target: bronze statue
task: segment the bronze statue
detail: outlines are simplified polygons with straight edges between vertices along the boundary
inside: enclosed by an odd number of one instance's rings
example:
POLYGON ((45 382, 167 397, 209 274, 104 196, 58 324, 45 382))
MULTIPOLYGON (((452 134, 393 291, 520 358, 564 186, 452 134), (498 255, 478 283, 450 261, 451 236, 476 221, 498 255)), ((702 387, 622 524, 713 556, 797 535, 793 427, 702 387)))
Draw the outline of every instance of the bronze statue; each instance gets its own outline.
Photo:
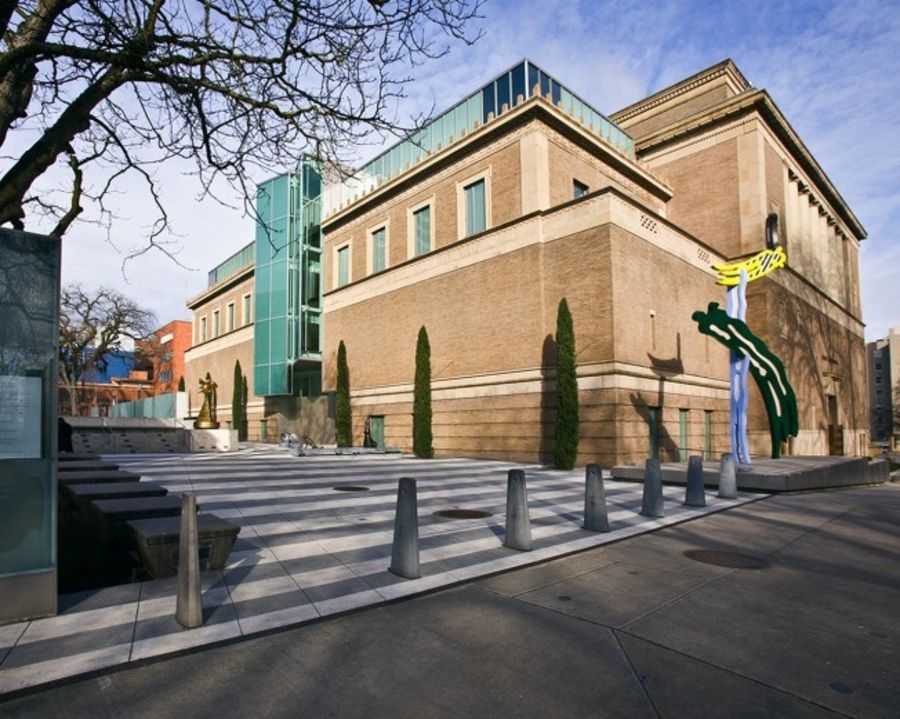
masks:
POLYGON ((205 377, 199 380, 200 390, 204 398, 200 412, 194 423, 195 429, 218 429, 220 425, 216 418, 217 400, 217 383, 212 379, 208 371, 205 377))

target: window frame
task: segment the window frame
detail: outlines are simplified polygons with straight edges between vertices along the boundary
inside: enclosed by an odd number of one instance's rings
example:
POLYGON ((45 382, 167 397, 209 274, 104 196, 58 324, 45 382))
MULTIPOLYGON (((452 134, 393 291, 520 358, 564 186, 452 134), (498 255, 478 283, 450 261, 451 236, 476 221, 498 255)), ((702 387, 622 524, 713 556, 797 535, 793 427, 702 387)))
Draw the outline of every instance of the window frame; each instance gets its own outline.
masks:
POLYGON ((370 226, 366 228, 367 248, 367 263, 366 274, 369 275, 384 271, 390 267, 390 224, 389 220, 385 220, 376 224, 370 226), (374 234, 380 230, 384 230, 384 266, 378 270, 374 269, 374 234))
POLYGON ((435 250, 435 195, 432 195, 425 200, 407 208, 407 259, 413 259, 419 257, 423 257, 435 250), (415 228, 415 215, 425 208, 429 209, 430 216, 429 225, 429 247, 428 251, 418 255, 415 252, 416 245, 415 228))
POLYGON ((250 316, 252 313, 252 293, 245 293, 242 297, 242 326, 246 326, 252 322, 250 316))
POLYGON ((587 184, 573 177, 572 184, 572 199, 578 199, 590 193, 590 186, 587 184), (584 190, 579 194, 578 189, 584 190))
POLYGON ((207 342, 208 338, 208 315, 204 315, 199 318, 199 324, 198 333, 199 343, 207 342))
POLYGON ((212 324, 212 339, 219 337, 221 334, 221 323, 220 310, 214 310, 212 314, 213 321, 212 324))
POLYGON ((347 240, 334 248, 333 288, 338 289, 352 283, 352 240, 347 240), (340 283, 340 254, 343 250, 347 250, 347 277, 346 282, 340 283))
POLYGON ((491 181, 493 167, 489 166, 479 172, 468 176, 456 183, 457 207, 457 239, 461 240, 488 231, 493 227, 492 212, 492 188, 491 181), (484 198, 485 206, 484 210, 485 220, 485 229, 471 235, 466 234, 467 219, 466 208, 466 189, 481 181, 484 181, 484 198))
POLYGON ((231 300, 226 306, 226 332, 233 332, 235 329, 235 302, 231 300))

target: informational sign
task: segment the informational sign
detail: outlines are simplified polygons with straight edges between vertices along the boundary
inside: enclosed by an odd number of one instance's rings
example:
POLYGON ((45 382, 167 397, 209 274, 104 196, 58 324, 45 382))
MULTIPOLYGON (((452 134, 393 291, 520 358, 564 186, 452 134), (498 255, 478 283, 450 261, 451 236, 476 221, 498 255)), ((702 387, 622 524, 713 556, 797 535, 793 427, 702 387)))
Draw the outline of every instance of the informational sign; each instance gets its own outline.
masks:
POLYGON ((37 459, 41 457, 41 441, 42 429, 41 416, 42 394, 42 381, 40 377, 29 377, 0 375, 0 459, 37 459))

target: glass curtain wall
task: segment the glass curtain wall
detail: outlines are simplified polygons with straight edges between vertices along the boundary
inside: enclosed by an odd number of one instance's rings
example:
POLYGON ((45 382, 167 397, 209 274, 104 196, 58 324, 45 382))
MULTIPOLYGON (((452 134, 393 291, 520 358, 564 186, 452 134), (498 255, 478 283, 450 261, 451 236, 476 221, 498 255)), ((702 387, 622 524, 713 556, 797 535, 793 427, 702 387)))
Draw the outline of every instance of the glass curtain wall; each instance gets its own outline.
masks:
POLYGON ((312 159, 303 158, 298 172, 279 176, 260 184, 257 191, 256 265, 254 291, 254 393, 258 396, 295 395, 293 364, 300 359, 320 361, 321 285, 321 177, 312 159))

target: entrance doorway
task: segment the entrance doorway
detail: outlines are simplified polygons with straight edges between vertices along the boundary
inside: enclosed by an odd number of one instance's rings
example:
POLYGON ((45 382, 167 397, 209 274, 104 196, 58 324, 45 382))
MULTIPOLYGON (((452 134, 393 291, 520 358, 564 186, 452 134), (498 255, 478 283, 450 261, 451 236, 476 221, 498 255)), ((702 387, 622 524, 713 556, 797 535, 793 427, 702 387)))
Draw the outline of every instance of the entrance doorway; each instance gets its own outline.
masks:
POLYGON ((835 456, 842 456, 844 453, 843 426, 840 422, 838 397, 834 394, 826 394, 826 407, 828 422, 828 432, 829 454, 835 456))
POLYGON ((377 448, 383 449, 385 445, 384 438, 384 416, 370 416, 370 432, 377 448))

